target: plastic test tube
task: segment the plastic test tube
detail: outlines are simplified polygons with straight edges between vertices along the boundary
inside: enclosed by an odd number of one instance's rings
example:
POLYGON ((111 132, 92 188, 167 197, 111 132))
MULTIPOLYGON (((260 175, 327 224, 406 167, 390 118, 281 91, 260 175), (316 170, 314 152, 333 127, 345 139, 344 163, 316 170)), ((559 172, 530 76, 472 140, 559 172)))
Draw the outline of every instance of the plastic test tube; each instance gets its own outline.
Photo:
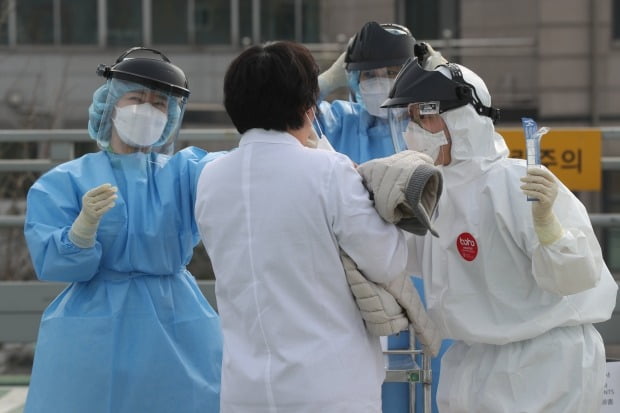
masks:
MULTIPOLYGON (((543 135, 549 131, 549 128, 545 127, 538 129, 537 123, 532 118, 522 118, 522 124, 525 136, 526 152, 526 159, 527 167, 541 167, 540 145, 540 141, 543 135)), ((537 198, 528 197, 527 201, 537 201, 537 198)))

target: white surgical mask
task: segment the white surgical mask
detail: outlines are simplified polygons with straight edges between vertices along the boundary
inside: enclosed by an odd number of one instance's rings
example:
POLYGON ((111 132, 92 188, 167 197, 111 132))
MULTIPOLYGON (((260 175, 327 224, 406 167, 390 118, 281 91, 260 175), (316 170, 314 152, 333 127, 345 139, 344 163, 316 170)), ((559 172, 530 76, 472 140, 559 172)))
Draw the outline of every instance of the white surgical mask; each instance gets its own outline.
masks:
MULTIPOLYGON (((317 121, 317 125, 319 129, 319 133, 317 133, 314 127, 314 122, 311 121, 307 114, 305 115, 311 124, 312 128, 311 136, 307 138, 307 142, 306 146, 313 148, 322 149, 324 150, 335 151, 327 138, 324 134, 320 126, 317 121)), ((314 109, 312 109, 314 114, 314 109)), ((316 113, 315 116, 316 119, 316 113)))
POLYGON ((122 141, 131 146, 138 147, 147 147, 152 145, 159 140, 166 125, 168 116, 148 103, 143 104, 131 105, 120 107, 116 106, 113 122, 117 132, 122 141))
POLYGON ((405 132, 403 132, 403 137, 408 149, 423 153, 428 155, 435 161, 439 155, 440 147, 448 143, 447 139, 443 130, 435 133, 430 132, 420 126, 416 123, 410 121, 405 132))
POLYGON ((369 113, 374 116, 387 119, 388 113, 387 108, 382 108, 380 107, 387 98, 390 90, 394 82, 394 79, 385 77, 379 77, 360 81, 359 88, 360 86, 360 94, 364 105, 369 113))

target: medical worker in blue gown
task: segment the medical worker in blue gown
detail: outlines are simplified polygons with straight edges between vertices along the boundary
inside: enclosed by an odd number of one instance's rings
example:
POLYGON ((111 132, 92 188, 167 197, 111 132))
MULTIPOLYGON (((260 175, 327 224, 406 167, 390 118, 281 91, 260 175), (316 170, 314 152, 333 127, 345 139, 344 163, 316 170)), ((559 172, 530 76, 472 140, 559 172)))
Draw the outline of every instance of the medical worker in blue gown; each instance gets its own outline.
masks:
MULTIPOLYGON (((385 157, 394 154, 395 150, 387 117, 387 110, 379 107, 387 98, 396 76, 407 59, 414 56, 414 46, 417 42, 406 27, 394 24, 381 24, 369 21, 350 41, 347 49, 330 68, 319 76, 319 88, 323 99, 340 87, 348 87, 351 95, 351 101, 335 100, 331 102, 323 100, 319 105, 320 112, 317 117, 320 127, 336 151, 346 154, 355 162, 359 164, 375 158, 385 157)), ((386 383, 383 387, 383 412, 388 413, 409 412, 408 398, 409 386, 405 383, 386 383)), ((445 62, 444 58, 429 45, 419 44, 415 48, 424 54, 426 66, 432 67, 445 62)), ((433 389, 435 395, 439 377, 441 357, 450 344, 449 340, 445 340, 439 355, 432 360, 433 389)), ((392 349, 409 347, 409 338, 407 333, 388 337, 388 347, 392 349)), ((424 294, 422 279, 415 277, 411 277, 423 300, 424 294)), ((418 411, 422 410, 423 400, 419 397, 416 401, 418 411)), ((433 396, 433 413, 438 411, 433 396)))
POLYGON ((194 216, 196 181, 205 163, 215 156, 193 146, 172 154, 174 141, 178 133, 189 92, 185 74, 165 56, 154 49, 133 48, 121 55, 113 66, 100 66, 97 72, 108 81, 95 91, 89 111, 89 133, 102 149, 56 167, 37 180, 28 192, 25 235, 36 273, 40 280, 68 282, 68 287, 46 308, 41 321, 30 386, 25 413, 125 413, 218 412, 222 347, 219 317, 201 293, 195 279, 186 269, 199 238, 194 216))

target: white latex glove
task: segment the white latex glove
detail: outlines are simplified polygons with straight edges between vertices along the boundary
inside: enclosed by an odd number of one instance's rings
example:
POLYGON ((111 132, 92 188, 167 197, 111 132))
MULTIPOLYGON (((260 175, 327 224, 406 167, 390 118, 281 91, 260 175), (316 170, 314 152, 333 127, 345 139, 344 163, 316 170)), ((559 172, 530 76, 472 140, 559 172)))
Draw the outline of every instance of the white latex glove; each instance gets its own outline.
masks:
POLYGON ((532 201, 532 208, 531 210, 534 224, 534 228, 542 245, 547 245, 556 241, 562 237, 564 230, 551 209, 558 193, 558 184, 556 178, 548 169, 540 167, 529 167, 527 171, 527 175, 520 180, 524 183, 521 187, 524 194, 528 197, 538 199, 538 201, 532 201))
POLYGON ((425 48, 425 52, 422 58, 421 65, 423 69, 430 71, 441 65, 449 63, 443 56, 442 56, 440 52, 434 50, 430 44, 426 43, 421 43, 420 45, 425 48))
POLYGON ((82 208, 78 216, 72 225, 68 235, 70 240, 77 246, 81 248, 91 248, 95 243, 95 237, 98 226, 102 216, 112 208, 115 204, 117 188, 108 183, 101 185, 86 192, 82 198, 82 208))
POLYGON ((319 75, 318 80, 320 92, 322 98, 328 95, 340 87, 344 87, 348 86, 344 61, 346 52, 343 52, 331 66, 325 71, 319 75))

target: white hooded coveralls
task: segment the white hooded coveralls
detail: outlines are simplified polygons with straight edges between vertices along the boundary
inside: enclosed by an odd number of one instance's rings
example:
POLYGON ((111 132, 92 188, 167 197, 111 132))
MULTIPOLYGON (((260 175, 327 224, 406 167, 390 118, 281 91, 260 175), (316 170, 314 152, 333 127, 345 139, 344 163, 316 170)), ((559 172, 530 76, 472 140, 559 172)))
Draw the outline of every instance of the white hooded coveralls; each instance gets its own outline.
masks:
POLYGON ((339 254, 340 246, 374 282, 383 282, 404 274, 407 261, 407 243, 403 232, 380 218, 350 159, 338 153, 306 148, 290 134, 251 128, 242 137, 239 148, 207 165, 199 179, 196 207, 196 216, 202 238, 212 262, 216 279, 216 294, 223 332, 223 351, 221 412, 321 413, 381 413, 381 387, 385 374, 379 339, 368 334, 346 280, 339 254))
MULTIPOLYGON (((617 286, 605 264, 586 210, 579 200, 561 183, 553 210, 565 230, 564 236, 550 245, 541 246, 534 231, 530 204, 520 189, 520 177, 526 175, 526 161, 508 158, 508 149, 502 137, 495 132, 491 119, 477 114, 470 104, 442 114, 452 139, 452 163, 442 168, 445 187, 431 224, 441 236, 412 237, 411 272, 423 274, 429 314, 445 337, 458 340, 444 356, 438 391, 438 403, 440 412, 513 413, 594 413, 600 410, 605 369, 605 357, 602 339, 591 323, 608 320, 615 305, 617 286)), ((477 85, 478 93, 491 100, 484 85, 477 85)), ((461 68, 467 81, 466 68, 461 68)))

